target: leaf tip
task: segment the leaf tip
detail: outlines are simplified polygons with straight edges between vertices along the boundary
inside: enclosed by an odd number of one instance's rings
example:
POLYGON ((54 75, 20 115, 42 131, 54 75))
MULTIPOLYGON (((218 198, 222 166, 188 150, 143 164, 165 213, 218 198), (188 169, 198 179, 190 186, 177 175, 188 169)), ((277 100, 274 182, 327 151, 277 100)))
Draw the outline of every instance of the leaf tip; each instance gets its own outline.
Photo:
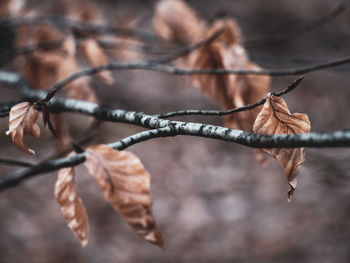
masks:
POLYGON ((82 248, 85 248, 86 247, 88 243, 88 239, 87 238, 83 240, 80 240, 82 248))
POLYGON ((35 155, 35 151, 31 149, 27 149, 27 152, 31 155, 35 155))

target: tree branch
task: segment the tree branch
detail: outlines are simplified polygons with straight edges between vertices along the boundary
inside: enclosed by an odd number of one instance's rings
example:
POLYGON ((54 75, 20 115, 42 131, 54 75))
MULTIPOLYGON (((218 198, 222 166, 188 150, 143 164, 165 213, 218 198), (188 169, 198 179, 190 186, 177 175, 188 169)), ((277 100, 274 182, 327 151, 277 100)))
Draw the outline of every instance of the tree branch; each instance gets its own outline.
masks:
POLYGON ((294 38, 302 34, 307 33, 328 23, 339 16, 344 13, 347 8, 346 1, 341 1, 338 5, 327 14, 318 18, 317 19, 306 24, 295 28, 291 30, 287 30, 288 34, 282 35, 270 36, 256 39, 246 40, 244 43, 247 48, 252 48, 261 47, 269 45, 279 44, 294 38))
MULTIPOLYGON (((17 185, 23 181, 32 177, 45 173, 55 171, 61 168, 79 165, 85 161, 85 152, 83 152, 71 157, 63 158, 56 159, 43 162, 37 165, 25 170, 18 171, 8 175, 4 178, 0 178, 0 191, 17 185)), ((122 150, 137 143, 155 138, 170 136, 174 136, 171 127, 165 127, 165 128, 150 130, 141 132, 131 136, 125 138, 117 142, 112 144, 108 144, 108 146, 117 150, 122 150)))
POLYGON ((229 74, 246 75, 261 75, 278 76, 299 75, 314 71, 350 63, 350 57, 346 57, 340 59, 332 60, 325 62, 302 67, 298 68, 277 70, 272 69, 248 70, 211 69, 183 69, 168 65, 155 64, 154 62, 150 61, 134 63, 126 62, 116 62, 97 67, 87 68, 71 75, 65 79, 56 83, 50 90, 49 94, 53 92, 52 96, 67 84, 79 78, 86 76, 93 75, 106 70, 140 70, 138 69, 156 71, 177 75, 197 75, 202 74, 225 75, 229 74))
MULTIPOLYGON (((176 116, 193 115, 217 116, 220 116, 227 115, 247 110, 250 110, 262 105, 266 102, 266 98, 263 99, 253 104, 249 104, 245 106, 236 108, 233 109, 220 111, 216 110, 184 110, 176 111, 154 115, 155 116, 159 118, 167 118, 176 116)), ((304 76, 302 76, 289 85, 286 89, 280 92, 276 93, 271 93, 275 96, 279 97, 284 95, 290 92, 296 88, 302 80, 303 80, 304 76)))
POLYGON ((0 163, 3 164, 13 166, 15 166, 30 167, 34 166, 34 164, 22 161, 19 161, 6 158, 0 158, 0 163))

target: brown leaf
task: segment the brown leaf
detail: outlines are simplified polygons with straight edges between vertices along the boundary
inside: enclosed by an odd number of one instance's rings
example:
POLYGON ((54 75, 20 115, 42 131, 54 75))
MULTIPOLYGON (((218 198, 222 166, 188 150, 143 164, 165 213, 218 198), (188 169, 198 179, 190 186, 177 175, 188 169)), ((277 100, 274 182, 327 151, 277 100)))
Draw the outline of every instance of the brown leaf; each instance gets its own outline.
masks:
POLYGON ((163 240, 161 235, 158 231, 152 213, 152 201, 150 195, 150 176, 136 156, 129 152, 125 151, 117 151, 105 145, 96 145, 88 148, 85 164, 91 176, 93 176, 100 187, 105 199, 112 204, 115 209, 122 214, 123 218, 125 219, 138 235, 147 241, 163 247, 163 240))
POLYGON ((67 168, 63 168, 59 170, 58 177, 55 186, 55 194, 56 200, 60 206, 62 213, 69 228, 70 228, 80 241, 82 246, 85 247, 88 242, 88 233, 89 229, 88 218, 85 207, 82 202, 81 198, 79 197, 77 189, 74 178, 75 178, 74 167, 69 167, 67 168))
MULTIPOLYGON (((253 132, 263 135, 288 134, 297 134, 310 132, 311 127, 307 114, 296 113, 290 114, 285 101, 281 98, 269 94, 265 103, 254 124, 253 132)), ((274 148, 276 149, 264 149, 264 151, 268 153, 278 160, 285 171, 287 180, 291 190, 288 191, 288 200, 291 200, 297 184, 297 177, 301 163, 303 163, 305 159, 305 148, 283 149, 274 148)))
MULTIPOLYGON (((91 66, 95 67, 104 65, 108 64, 108 59, 106 55, 95 40, 91 38, 86 38, 81 42, 80 46, 82 53, 91 66)), ((97 74, 97 75, 101 80, 107 84, 111 85, 115 82, 111 74, 111 72, 107 71, 103 71, 97 74)))
MULTIPOLYGON (((232 75, 194 75, 192 78, 194 85, 198 88, 208 97, 218 104, 222 110, 226 110, 247 105, 256 102, 264 97, 269 89, 270 77, 266 76, 248 75, 232 75)), ((245 50, 240 44, 240 32, 237 26, 232 19, 226 19, 215 22, 210 30, 211 34, 221 28, 225 28, 223 34, 216 40, 208 46, 203 47, 190 55, 188 62, 189 68, 204 69, 218 69, 222 68, 227 69, 259 69, 261 68, 249 61, 245 50)), ((232 114, 224 117, 224 121, 226 127, 251 131, 255 119, 260 109, 261 108, 232 114)))
POLYGON ((39 114, 29 102, 22 102, 12 107, 10 112, 9 125, 9 129, 6 133, 6 135, 11 135, 12 140, 16 145, 19 148, 27 152, 32 155, 34 155, 35 151, 31 149, 24 145, 23 138, 24 133, 28 133, 37 138, 41 137, 40 136, 40 129, 36 122, 39 116, 39 114))
MULTIPOLYGON (((23 73, 30 85, 36 89, 45 90, 49 89, 57 82, 78 71, 78 65, 75 56, 76 52, 75 47, 75 39, 71 36, 67 36, 64 40, 61 46, 52 49, 35 51, 30 55, 26 57, 23 73)), ((51 33, 46 32, 51 30, 48 28, 41 28, 37 33, 33 35, 34 39, 39 43, 41 38, 49 37, 47 41, 57 41, 63 38, 63 35, 54 28, 51 33)))
POLYGON ((180 0, 162 0, 157 4, 155 14, 153 21, 153 26, 156 33, 160 36, 166 40, 178 41, 189 44, 194 42, 198 39, 197 35, 201 33, 205 28, 205 24, 201 20, 193 9, 187 5, 184 1, 180 0))

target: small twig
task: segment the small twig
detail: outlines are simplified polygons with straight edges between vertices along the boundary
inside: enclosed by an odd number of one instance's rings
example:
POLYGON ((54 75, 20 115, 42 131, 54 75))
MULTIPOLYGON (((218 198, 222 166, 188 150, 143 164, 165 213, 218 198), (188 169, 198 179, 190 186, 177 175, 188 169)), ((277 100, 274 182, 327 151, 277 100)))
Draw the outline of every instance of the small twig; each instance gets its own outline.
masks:
POLYGON ((302 34, 307 33, 328 23, 344 13, 347 8, 346 1, 341 1, 336 7, 327 14, 318 18, 317 19, 306 24, 293 29, 294 30, 287 30, 288 33, 286 35, 282 35, 270 36, 256 39, 246 40, 244 44, 246 47, 251 48, 260 47, 270 45, 279 44, 294 38, 302 34))
MULTIPOLYGON (((155 117, 162 118, 167 118, 176 116, 191 115, 197 115, 216 116, 220 116, 227 115, 239 112, 253 109, 259 106, 264 104, 266 102, 266 98, 263 99, 253 104, 251 104, 241 107, 228 110, 218 111, 220 110, 184 110, 176 111, 154 115, 155 117)), ((276 93, 272 93, 272 95, 280 97, 290 92, 296 88, 302 80, 303 80, 304 76, 302 76, 289 85, 286 89, 280 92, 276 93)))
POLYGON ((29 167, 33 167, 34 165, 34 164, 22 161, 19 161, 11 159, 4 158, 0 158, 0 163, 3 164, 13 166, 29 167))

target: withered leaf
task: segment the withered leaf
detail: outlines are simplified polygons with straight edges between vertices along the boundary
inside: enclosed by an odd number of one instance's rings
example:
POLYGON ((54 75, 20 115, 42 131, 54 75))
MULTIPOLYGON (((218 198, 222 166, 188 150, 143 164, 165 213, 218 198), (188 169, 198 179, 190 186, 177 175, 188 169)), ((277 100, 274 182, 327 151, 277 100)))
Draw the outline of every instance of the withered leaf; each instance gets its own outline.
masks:
POLYGON ((24 144, 23 139, 23 135, 26 133, 30 134, 38 139, 40 136, 40 129, 36 122, 40 114, 35 110, 33 105, 29 102, 22 102, 12 107, 10 111, 9 125, 9 129, 6 133, 6 135, 11 135, 11 140, 15 143, 17 147, 23 150, 32 155, 34 155, 35 151, 29 148, 24 144))
MULTIPOLYGON (((192 78, 194 85, 198 88, 208 97, 218 104, 221 109, 226 110, 244 106, 248 104, 254 103, 263 98, 269 90, 270 78, 267 76, 245 75, 234 75, 194 75, 192 78)), ((216 69, 220 68, 229 69, 253 69, 258 70, 260 67, 249 61, 245 50, 240 44, 240 32, 238 27, 232 19, 219 20, 214 23, 209 31, 214 32, 221 28, 225 29, 221 35, 213 43, 194 52, 189 56, 188 65, 190 68, 205 69, 211 68, 216 69)), ((249 111, 245 111, 229 115, 224 117, 224 121, 226 127, 251 131, 255 119, 259 111, 259 108, 249 111)))
MULTIPOLYGON (((253 129, 255 133, 263 135, 288 134, 297 134, 310 132, 311 126, 307 115, 299 113, 290 113, 285 102, 282 98, 268 94, 266 101, 254 124, 253 129)), ((303 163, 305 159, 305 148, 282 149, 276 148, 274 149, 264 149, 264 151, 268 153, 278 160, 285 172, 290 189, 288 192, 288 200, 291 200, 297 184, 297 177, 301 163, 303 163)))
POLYGON ((135 155, 127 151, 117 151, 105 145, 96 145, 88 148, 85 164, 91 176, 93 176, 100 187, 105 199, 112 204, 115 209, 121 214, 126 221, 134 230, 138 235, 147 241, 157 245, 163 247, 163 240, 161 235, 158 231, 152 213, 152 200, 150 196, 150 175, 135 155))
POLYGON ((85 207, 82 202, 82 201, 78 194, 77 188, 75 182, 75 175, 73 166, 67 168, 63 168, 59 170, 58 177, 55 186, 55 195, 57 203, 59 204, 63 215, 68 226, 70 228, 80 241, 82 246, 85 247, 88 242, 88 233, 89 229, 88 218, 85 207))
MULTIPOLYGON (((82 53, 91 66, 95 67, 104 65, 108 64, 108 59, 106 55, 95 40, 91 38, 86 38, 81 42, 80 46, 82 53)), ((97 76, 105 83, 110 85, 114 83, 114 80, 110 71, 103 71, 97 74, 97 76)))
MULTIPOLYGON (((45 41, 59 41, 63 39, 62 45, 51 49, 38 50, 25 57, 25 63, 23 73, 30 84, 33 88, 43 90, 48 90, 57 82, 64 79, 78 70, 78 66, 75 55, 76 56, 75 41, 72 35, 65 37, 55 27, 38 27, 31 36, 36 44, 45 41)), ((24 39, 28 41, 31 39, 24 39)))

